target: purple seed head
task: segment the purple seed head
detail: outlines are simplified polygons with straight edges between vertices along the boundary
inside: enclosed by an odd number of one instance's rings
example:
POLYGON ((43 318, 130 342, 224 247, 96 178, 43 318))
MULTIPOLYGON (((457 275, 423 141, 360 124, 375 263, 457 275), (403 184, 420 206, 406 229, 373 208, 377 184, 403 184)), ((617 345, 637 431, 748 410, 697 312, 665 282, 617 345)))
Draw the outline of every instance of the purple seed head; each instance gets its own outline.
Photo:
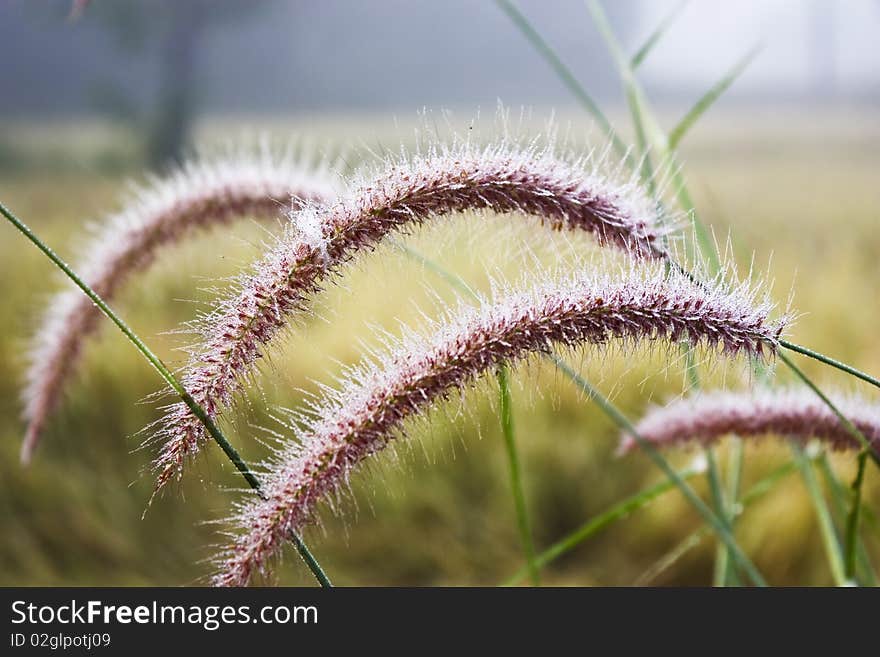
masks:
POLYGON ((220 559, 220 570, 213 581, 218 585, 246 585, 254 576, 267 574, 270 560, 290 532, 300 532, 312 519, 317 504, 337 492, 361 462, 385 447, 400 433, 405 419, 427 412, 431 406, 504 362, 513 364, 536 352, 545 352, 554 347, 603 346, 613 339, 639 342, 687 340, 698 346, 720 349, 730 355, 742 353, 755 358, 774 354, 786 320, 768 321, 769 308, 741 289, 730 291, 715 285, 696 285, 680 277, 667 278, 657 266, 616 278, 577 279, 546 284, 527 292, 510 293, 479 307, 460 306, 458 311, 424 331, 421 338, 411 335, 389 351, 384 365, 365 365, 342 381, 338 389, 316 407, 317 419, 310 421, 298 436, 280 449, 264 475, 262 494, 241 506, 234 520, 241 531, 220 559))
MULTIPOLYGON (((859 449, 859 442, 831 409, 811 391, 806 389, 769 389, 743 392, 720 391, 701 394, 674 401, 666 406, 651 408, 636 427, 640 436, 658 448, 693 443, 709 445, 728 435, 734 434, 744 438, 752 438, 772 434, 804 442, 811 438, 820 439, 834 449, 843 450, 859 449)), ((850 420, 876 450, 880 450, 880 405, 861 398, 836 393, 828 396, 845 417, 850 420)), ((637 446, 633 437, 623 436, 620 451, 628 452, 637 446)))
MULTIPOLYGON (((426 154, 389 162, 381 173, 367 178, 337 202, 325 207, 308 207, 293 214, 291 224, 277 245, 254 266, 252 274, 242 280, 237 293, 220 306, 204 325, 202 346, 195 350, 183 376, 183 385, 212 418, 231 403, 243 380, 252 375, 254 363, 270 341, 288 324, 290 313, 305 306, 308 297, 317 292, 325 279, 363 250, 371 250, 391 231, 411 229, 431 219, 466 211, 526 214, 556 229, 584 230, 595 235, 600 244, 614 245, 640 259, 664 259, 656 206, 634 184, 615 184, 599 176, 591 162, 566 160, 539 148, 516 148, 506 142, 482 149, 466 144, 430 148, 426 154)), ((196 453, 207 437, 204 427, 183 403, 170 407, 156 438, 163 446, 156 462, 159 488, 182 471, 186 456, 196 453)))
MULTIPOLYGON (((106 301, 110 301, 130 277, 148 268, 161 251, 204 229, 228 224, 237 219, 247 217, 268 221, 282 217, 292 197, 295 204, 330 199, 333 194, 332 178, 322 164, 310 164, 292 156, 291 152, 277 155, 265 146, 256 152, 246 152, 194 161, 165 177, 152 179, 148 184, 137 189, 122 211, 109 217, 85 246, 82 259, 76 269, 87 283, 106 301)), ((66 382, 73 373, 84 342, 97 328, 101 312, 76 288, 70 285, 50 299, 34 341, 23 395, 27 427, 21 453, 23 463, 30 460, 48 416, 57 405, 66 382)))

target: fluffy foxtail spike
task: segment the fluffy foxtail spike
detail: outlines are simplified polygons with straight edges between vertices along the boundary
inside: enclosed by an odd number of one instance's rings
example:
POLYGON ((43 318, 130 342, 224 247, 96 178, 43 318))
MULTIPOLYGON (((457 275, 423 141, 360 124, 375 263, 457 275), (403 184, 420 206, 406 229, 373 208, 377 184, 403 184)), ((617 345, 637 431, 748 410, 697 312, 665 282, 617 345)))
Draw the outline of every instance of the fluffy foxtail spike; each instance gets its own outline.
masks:
POLYGON ((786 320, 769 322, 767 306, 755 303, 751 295, 709 286, 697 286, 682 278, 666 278, 657 266, 646 274, 633 271, 621 280, 607 278, 547 284, 534 291, 514 293, 479 308, 462 308, 457 314, 425 330, 423 339, 411 337, 389 353, 387 367, 364 366, 360 372, 344 381, 338 392, 318 407, 318 416, 293 440, 282 447, 264 475, 263 496, 243 504, 235 519, 241 532, 222 556, 215 585, 246 585, 256 574, 267 574, 268 564, 289 532, 299 532, 312 520, 317 503, 338 491, 359 464, 388 445, 399 434, 406 418, 425 413, 433 404, 503 363, 515 363, 534 353, 556 346, 605 345, 614 338, 632 342, 688 340, 699 346, 720 348, 731 355, 742 352, 755 358, 774 354, 786 320))
MULTIPOLYGON (((309 165, 301 163, 290 154, 275 155, 266 147, 255 153, 243 153, 191 162, 167 177, 154 179, 150 184, 140 189, 122 211, 110 217, 84 250, 83 260, 76 269, 90 286, 108 302, 130 277, 147 268, 162 250, 201 230, 228 224, 239 218, 248 217, 268 221, 282 217, 292 197, 295 207, 303 202, 322 201, 332 198, 333 190, 330 176, 321 164, 309 165)), ((27 428, 21 451, 21 462, 29 462, 48 418, 58 403, 65 384, 73 372, 84 342, 97 329, 100 312, 78 289, 71 287, 58 293, 51 299, 34 341, 23 395, 27 428)))
MULTIPOLYGON (((665 406, 652 408, 638 424, 637 429, 641 436, 656 447, 667 447, 690 443, 709 445, 728 435, 735 434, 744 438, 756 438, 770 433, 803 442, 816 437, 838 451, 860 449, 860 443, 827 405, 811 391, 804 389, 767 390, 738 392, 721 391, 706 393, 675 401, 665 406)), ((880 454, 880 405, 855 397, 837 393, 830 395, 830 399, 846 418, 861 432, 876 451, 880 454)), ((637 446, 631 437, 623 436, 620 451, 625 453, 637 446)))
MULTIPOLYGON (((195 351, 183 377, 183 385, 212 418, 229 405, 265 347, 289 321, 289 315, 304 305, 308 296, 317 292, 325 279, 360 252, 371 249, 392 231, 408 229, 431 219, 469 210, 532 215, 553 228, 588 231, 602 244, 614 245, 642 259, 664 259, 656 205, 634 185, 612 183, 595 172, 595 162, 561 160, 548 150, 514 147, 505 142, 483 149, 460 143, 450 147, 435 147, 411 159, 393 162, 381 174, 362 183, 330 207, 304 209, 294 215, 292 225, 275 248, 256 264, 252 274, 243 281, 237 295, 225 301, 204 327, 204 342, 195 351)), ((182 472, 186 457, 196 453, 207 438, 204 427, 183 403, 171 406, 156 437, 163 446, 155 465, 158 471, 157 489, 182 472)))

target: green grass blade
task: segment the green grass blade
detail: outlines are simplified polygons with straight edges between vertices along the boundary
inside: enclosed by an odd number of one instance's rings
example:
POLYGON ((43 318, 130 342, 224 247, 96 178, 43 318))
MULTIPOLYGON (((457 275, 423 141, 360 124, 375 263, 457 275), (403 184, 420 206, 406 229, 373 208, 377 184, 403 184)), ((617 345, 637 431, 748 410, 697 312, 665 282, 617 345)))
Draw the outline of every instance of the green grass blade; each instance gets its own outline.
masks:
MULTIPOLYGON (((536 558, 537 567, 542 568, 572 550, 586 540, 597 534, 615 522, 646 506, 667 492, 675 488, 675 484, 668 479, 645 489, 619 502, 604 512, 596 516, 543 551, 536 558)), ((513 585, 523 580, 529 573, 529 566, 525 566, 505 581, 502 585, 507 586, 513 585)), ((702 472, 704 468, 698 465, 679 471, 679 475, 683 480, 687 480, 702 472)))
MULTIPOLYGON (((839 518, 847 518, 846 507, 850 502, 848 489, 843 486, 831 467, 827 458, 824 454, 819 460, 818 465, 831 495, 831 500, 835 516, 839 518)), ((859 570, 857 574, 860 583, 869 586, 878 586, 878 580, 866 548, 861 538, 857 536, 857 557, 859 570)), ((876 519, 868 508, 861 504, 859 519, 860 523, 867 524, 876 527, 876 519)))
MULTIPOLYGON (((732 438, 731 442, 727 475, 727 488, 725 498, 727 502, 727 516, 732 528, 735 518, 743 467, 744 455, 744 448, 743 441, 739 438, 732 438)), ((739 585, 739 577, 732 561, 725 550, 720 558, 724 563, 723 569, 724 573, 723 582, 724 586, 739 585)))
MULTIPOLYGON (((852 555, 853 573, 857 546, 857 531, 859 512, 861 501, 861 492, 864 464, 870 455, 880 467, 876 453, 865 436, 848 418, 843 415, 832 401, 784 353, 780 352, 779 357, 799 379, 811 389, 838 418, 848 431, 862 446, 859 456, 859 474, 853 485, 853 501, 847 524, 847 555, 852 555)), ((850 569, 846 567, 846 560, 843 555, 831 554, 832 546, 830 542, 830 537, 826 536, 826 547, 829 551, 829 557, 834 575, 839 585, 847 585, 852 581, 849 575, 850 569)), ((823 535, 827 534, 827 525, 830 521, 830 514, 823 514, 828 517, 819 517, 822 524, 823 535)), ((843 552, 837 540, 836 545, 837 550, 843 552)))
POLYGON ((655 182, 649 154, 648 144, 662 139, 662 132, 651 114, 646 112, 643 92, 637 82, 628 61, 601 5, 595 0, 587 0, 586 5, 601 36, 617 68, 622 81, 627 102, 633 122, 639 155, 642 157, 641 174, 642 181, 649 189, 652 196, 656 196, 655 182))
POLYGON ((668 151, 675 151, 682 139, 688 131, 704 113, 733 83, 745 70, 760 50, 760 46, 755 46, 742 58, 735 64, 733 68, 704 94, 675 126, 670 132, 668 138, 668 151))
POLYGON ((803 449, 796 445, 792 444, 792 449, 795 455, 795 461, 800 471, 809 495, 813 503, 815 512, 819 523, 819 527, 832 575, 836 585, 843 586, 850 583, 845 574, 843 552, 826 503, 815 476, 812 462, 805 455, 803 449))
POLYGON ((743 508, 770 492, 775 485, 781 480, 794 472, 797 468, 796 464, 790 462, 782 465, 755 484, 743 495, 741 502, 743 508))
POLYGON ((663 19, 632 57, 629 64, 631 69, 635 71, 644 61, 687 5, 690 0, 681 0, 663 19))
POLYGON ((632 584, 637 587, 646 586, 656 579, 659 575, 669 569, 676 563, 686 554, 697 547, 700 543, 710 532, 708 526, 704 525, 687 536, 642 573, 632 584))
MULTIPOLYGON (((850 501, 851 491, 842 484, 838 477, 836 477, 826 457, 822 459, 818 462, 821 470, 828 486, 834 494, 832 498, 834 502, 836 512, 840 511, 839 515, 845 516, 845 508, 850 501)), ((875 530, 880 529, 880 524, 877 517, 869 507, 863 507, 862 518, 868 526, 875 530)))
MULTIPOLYGON (((732 508, 734 498, 728 498, 718 468, 714 447, 705 447, 705 453, 708 465, 707 478, 716 513, 726 521, 728 529, 733 533, 734 525, 734 516, 732 508)), ((717 587, 727 586, 729 580, 735 580, 735 572, 731 567, 732 562, 730 551, 722 542, 718 541, 713 576, 713 584, 717 587)), ((684 342, 687 375, 693 390, 699 390, 701 386, 693 346, 684 342)))
POLYGON ((499 412, 508 461, 508 465, 515 508, 520 536, 532 585, 540 586, 540 571, 535 558, 535 551, 525 498, 519 461, 515 440, 508 368, 503 364, 498 370, 497 377, 499 388, 500 407, 499 412))
MULTIPOLYGON (((728 517, 726 499, 714 450, 706 448, 705 452, 708 466, 707 471, 707 477, 714 508, 716 513, 721 517, 725 519, 728 529, 732 531, 733 527, 728 517)), ((722 542, 718 542, 713 573, 713 586, 722 587, 726 585, 726 580, 729 551, 722 542)))
MULTIPOLYGON (((648 584, 663 572, 673 565, 689 551, 697 547, 704 537, 709 534, 709 527, 704 525, 689 535, 647 570, 634 582, 634 586, 643 586, 648 584)), ((750 504, 769 492, 782 479, 793 473, 796 469, 795 463, 789 462, 776 469, 756 483, 749 489, 743 497, 739 507, 734 508, 734 515, 738 516, 750 504)))
POLYGON ((447 270, 432 260, 398 240, 391 240, 391 243, 407 257, 415 261, 445 281, 451 286, 475 300, 479 300, 479 297, 474 289, 462 278, 456 274, 447 270))
POLYGON ((756 586, 766 586, 766 582, 755 566, 738 545, 728 528, 724 519, 715 514, 686 482, 681 479, 677 473, 657 449, 641 436, 625 415, 596 389, 556 356, 551 356, 559 369, 567 373, 572 381, 586 394, 605 411, 605 412, 620 428, 634 439, 641 449, 677 486, 686 498, 729 549, 733 557, 756 586))
POLYGON ((692 262, 705 262, 707 270, 710 275, 717 274, 721 269, 721 260, 715 243, 708 228, 699 218, 695 205, 676 157, 673 153, 668 152, 666 156, 667 166, 671 167, 671 179, 676 198, 680 207, 686 214, 691 225, 691 229, 696 239, 696 243, 690 254, 692 262))
MULTIPOLYGON (((535 561, 535 550, 522 481, 521 472, 515 439, 510 392, 509 373, 507 367, 503 366, 497 371, 497 379, 499 387, 499 414, 508 462, 508 466, 520 538, 527 561, 532 584, 536 586, 540 584, 540 571, 535 561)), ((395 240, 393 244, 406 255, 469 297, 477 299, 478 295, 461 277, 447 270, 402 242, 395 240)))
POLYGON ((783 339, 779 341, 782 347, 801 354, 827 365, 847 373, 880 389, 880 379, 859 370, 847 364, 808 348, 783 339))
POLYGON ((861 505, 863 480, 868 453, 863 451, 859 453, 857 475, 852 485, 853 497, 851 511, 847 518, 845 545, 845 574, 848 580, 854 580, 856 575, 856 567, 858 548, 858 529, 861 505))
POLYGON ((590 96, 571 71, 538 32, 527 18, 512 0, 496 0, 496 3, 520 30, 533 47, 548 63, 563 83, 593 117, 600 127, 608 136, 618 154, 626 160, 631 168, 635 170, 635 163, 626 145, 619 137, 608 119, 598 106, 594 99, 590 96))
MULTIPOLYGON (((642 167, 640 174, 650 193, 656 199, 657 194, 654 179, 654 173, 646 144, 647 134, 651 134, 651 140, 659 152, 666 158, 666 139, 653 116, 647 109, 647 103, 630 64, 626 57, 604 10, 598 0, 587 0, 586 4, 596 26, 615 62, 624 85, 625 94, 632 118, 640 152, 643 156, 642 167)), ((732 534, 733 524, 725 499, 724 488, 717 466, 714 450, 710 448, 706 450, 708 466, 708 479, 715 511, 718 516, 726 519, 728 528, 732 534)), ((723 542, 719 542, 714 578, 715 585, 723 586, 731 573, 729 572, 730 554, 723 542)), ((699 389, 700 383, 692 347, 686 343, 687 373, 694 389, 699 389)))
MULTIPOLYGON (((714 275, 720 270, 721 264, 715 243, 706 227, 700 220, 680 167, 669 145, 669 140, 657 123, 629 62, 622 54, 622 49, 599 2, 595 0, 588 0, 587 6, 599 31, 602 36, 617 67, 625 88, 627 100, 634 123, 636 136, 640 142, 640 150, 646 154, 649 146, 656 152, 662 167, 667 166, 671 168, 673 186, 679 206, 689 217, 696 240, 690 255, 692 262, 706 261, 708 272, 714 275)), ((641 178, 648 184, 651 195, 656 195, 653 181, 654 173, 646 156, 642 163, 641 178)))

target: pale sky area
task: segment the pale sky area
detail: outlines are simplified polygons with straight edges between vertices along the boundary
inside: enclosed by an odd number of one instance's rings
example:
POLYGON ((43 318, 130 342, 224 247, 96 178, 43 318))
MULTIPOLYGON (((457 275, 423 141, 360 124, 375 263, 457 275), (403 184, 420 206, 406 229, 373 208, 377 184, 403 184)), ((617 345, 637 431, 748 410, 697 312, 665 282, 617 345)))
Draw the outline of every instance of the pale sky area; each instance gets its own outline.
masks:
MULTIPOLYGON (((705 85, 718 78, 720 71, 732 65, 755 43, 763 44, 760 54, 736 85, 740 89, 769 87, 773 85, 802 86, 810 84, 811 75, 820 66, 833 66, 841 86, 849 90, 865 85, 880 86, 880 0, 840 0, 836 2, 809 0, 692 0, 686 6, 645 65, 645 72, 656 81, 672 84, 705 85), (829 49, 822 51, 833 56, 832 63, 810 51, 811 41, 816 38, 817 29, 829 49)), ((637 32, 646 36, 672 8, 680 4, 678 0, 649 0, 642 3, 643 10, 639 15, 637 32)))

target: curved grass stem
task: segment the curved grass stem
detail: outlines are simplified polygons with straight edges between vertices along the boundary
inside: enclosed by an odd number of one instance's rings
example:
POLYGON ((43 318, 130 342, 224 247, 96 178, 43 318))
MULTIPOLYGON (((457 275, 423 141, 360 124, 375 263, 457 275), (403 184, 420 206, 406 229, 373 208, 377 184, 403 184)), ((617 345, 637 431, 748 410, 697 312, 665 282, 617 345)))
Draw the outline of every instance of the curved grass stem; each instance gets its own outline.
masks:
POLYGON ((801 354, 830 366, 847 373, 868 383, 876 387, 880 388, 880 380, 847 364, 808 348, 783 339, 778 342, 782 347, 801 354))
MULTIPOLYGON (((0 202, 0 213, 63 272, 119 329, 202 423, 217 444, 252 488, 259 492, 260 484, 248 466, 215 423, 184 388, 166 365, 78 274, 9 209, 0 202)), ((323 586, 331 586, 330 581, 319 564, 299 536, 293 535, 291 537, 299 553, 318 581, 323 586)))

